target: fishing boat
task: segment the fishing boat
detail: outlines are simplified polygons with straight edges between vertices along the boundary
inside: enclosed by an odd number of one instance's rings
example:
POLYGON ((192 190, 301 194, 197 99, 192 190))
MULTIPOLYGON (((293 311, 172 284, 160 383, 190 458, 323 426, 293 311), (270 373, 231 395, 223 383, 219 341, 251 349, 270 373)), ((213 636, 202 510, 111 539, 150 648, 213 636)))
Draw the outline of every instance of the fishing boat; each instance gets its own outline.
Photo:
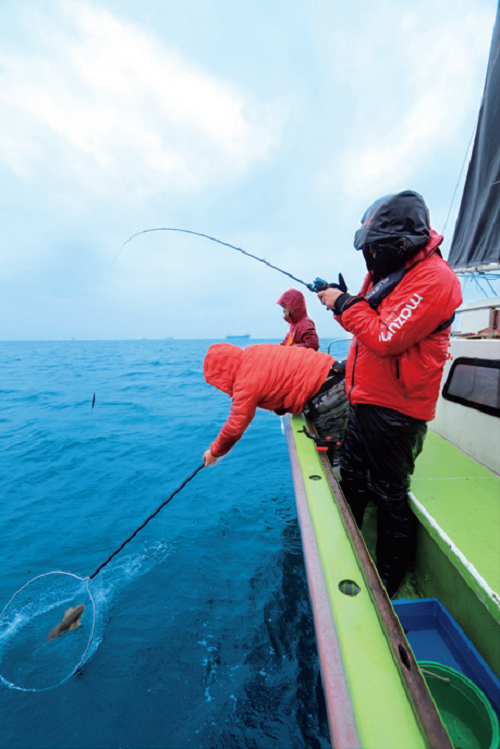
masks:
POLYGON ((243 335, 228 335, 227 334, 226 339, 231 340, 247 340, 251 338, 250 334, 245 334, 243 335))
MULTIPOLYGON (((314 432, 314 427, 303 415, 285 416, 285 431, 288 444, 332 745, 337 749, 411 749, 419 747, 497 747, 500 703, 500 297, 465 303, 457 316, 436 413, 417 463, 409 498, 418 526, 414 563, 395 600, 389 600, 374 567, 369 521, 359 532, 339 487, 337 472, 304 431, 314 432), (459 703, 462 681, 468 695, 459 703), (482 718, 471 706, 475 699, 482 718)), ((448 261, 459 277, 483 279, 486 283, 500 274, 500 66, 500 11, 499 7, 475 139, 448 261)))

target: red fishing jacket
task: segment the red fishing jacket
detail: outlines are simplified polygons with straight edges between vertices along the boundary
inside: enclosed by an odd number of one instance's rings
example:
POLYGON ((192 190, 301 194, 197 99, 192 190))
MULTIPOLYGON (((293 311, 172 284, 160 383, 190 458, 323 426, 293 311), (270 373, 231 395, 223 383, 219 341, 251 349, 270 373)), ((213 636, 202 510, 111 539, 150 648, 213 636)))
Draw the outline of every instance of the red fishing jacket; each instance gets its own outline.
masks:
POLYGON ((277 303, 290 311, 290 315, 284 318, 287 322, 291 323, 289 332, 286 337, 280 345, 283 346, 291 345, 311 348, 318 352, 320 346, 314 322, 307 315, 306 302, 303 294, 299 291, 295 289, 290 289, 281 296, 277 303))
POLYGON ((367 275, 359 295, 351 299, 336 318, 343 328, 354 335, 349 353, 346 372, 346 391, 351 404, 370 404, 388 407, 411 417, 427 421, 434 418, 442 374, 447 355, 451 325, 440 331, 435 330, 449 319, 462 301, 460 283, 451 268, 442 258, 437 249, 443 238, 431 230, 431 239, 425 247, 407 262, 405 275, 396 287, 383 299, 376 309, 372 309, 364 297, 372 287, 372 273, 367 275))
POLYGON ((221 343, 210 346, 204 361, 204 375, 207 382, 231 396, 232 403, 229 417, 210 449, 215 458, 227 453, 242 436, 254 417, 257 407, 272 410, 281 409, 286 412, 301 413, 306 403, 319 389, 326 379, 334 360, 330 355, 295 346, 283 347, 271 344, 258 344, 242 349, 231 344, 221 343))

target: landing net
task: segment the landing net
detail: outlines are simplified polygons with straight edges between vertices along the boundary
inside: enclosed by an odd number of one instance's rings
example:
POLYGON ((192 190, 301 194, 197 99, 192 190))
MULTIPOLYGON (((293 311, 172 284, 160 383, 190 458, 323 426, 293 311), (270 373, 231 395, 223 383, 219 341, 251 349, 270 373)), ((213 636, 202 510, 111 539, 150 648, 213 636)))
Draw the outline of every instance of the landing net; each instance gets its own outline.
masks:
POLYGON ((94 601, 89 586, 89 578, 82 578, 70 573, 59 571, 43 574, 31 580, 14 594, 0 616, 0 678, 7 686, 26 691, 42 691, 61 684, 72 676, 84 662, 95 632, 96 614, 94 601), (79 626, 47 641, 50 632, 62 622, 68 609, 73 609, 82 604, 85 606, 79 626))
POLYGON ((101 571, 174 496, 203 468, 202 464, 90 575, 84 578, 68 572, 52 571, 33 578, 15 593, 0 614, 0 680, 9 687, 25 691, 42 691, 61 685, 77 672, 87 658, 95 634, 97 617, 95 601, 91 591, 91 582, 101 571))

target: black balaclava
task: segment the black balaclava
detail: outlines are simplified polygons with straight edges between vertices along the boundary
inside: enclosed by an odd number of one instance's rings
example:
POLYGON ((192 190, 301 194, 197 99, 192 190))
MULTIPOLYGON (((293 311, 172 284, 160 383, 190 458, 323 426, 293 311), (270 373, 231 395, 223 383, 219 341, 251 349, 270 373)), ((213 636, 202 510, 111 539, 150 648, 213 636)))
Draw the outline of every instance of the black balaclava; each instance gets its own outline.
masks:
POLYGON ((430 219, 428 209, 422 196, 412 191, 405 191, 394 195, 384 196, 371 205, 366 211, 361 220, 362 226, 355 234, 354 245, 357 250, 362 250, 368 271, 373 271, 375 283, 404 265, 406 261, 414 255, 428 243, 430 238, 430 219), (375 257, 369 250, 375 250, 375 257))

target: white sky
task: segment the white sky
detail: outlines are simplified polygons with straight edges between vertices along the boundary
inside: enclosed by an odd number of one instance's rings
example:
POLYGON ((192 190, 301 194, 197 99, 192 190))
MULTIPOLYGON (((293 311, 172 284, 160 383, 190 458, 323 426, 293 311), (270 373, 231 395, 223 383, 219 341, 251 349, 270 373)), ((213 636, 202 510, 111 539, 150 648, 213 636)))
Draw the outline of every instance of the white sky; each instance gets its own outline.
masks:
MULTIPOLYGON (((351 244, 365 207, 383 194, 411 188, 425 195, 435 229, 442 232, 478 111, 497 6, 496 0, 353 0, 348 3, 338 0, 242 0, 105 0, 97 3, 74 0, 1 0, 0 11, 0 340, 202 337, 249 333, 254 337, 283 337, 287 330, 275 301, 294 282, 254 261, 202 238, 164 232, 142 235, 116 253, 131 234, 153 227, 178 227, 211 235, 262 257, 308 282, 319 276, 335 281, 340 270, 354 291, 365 275, 362 257, 351 244)), ((323 337, 334 338, 341 332, 314 296, 306 292, 309 312, 323 337)), ((454 202, 443 248, 448 251, 460 197, 454 202)))

